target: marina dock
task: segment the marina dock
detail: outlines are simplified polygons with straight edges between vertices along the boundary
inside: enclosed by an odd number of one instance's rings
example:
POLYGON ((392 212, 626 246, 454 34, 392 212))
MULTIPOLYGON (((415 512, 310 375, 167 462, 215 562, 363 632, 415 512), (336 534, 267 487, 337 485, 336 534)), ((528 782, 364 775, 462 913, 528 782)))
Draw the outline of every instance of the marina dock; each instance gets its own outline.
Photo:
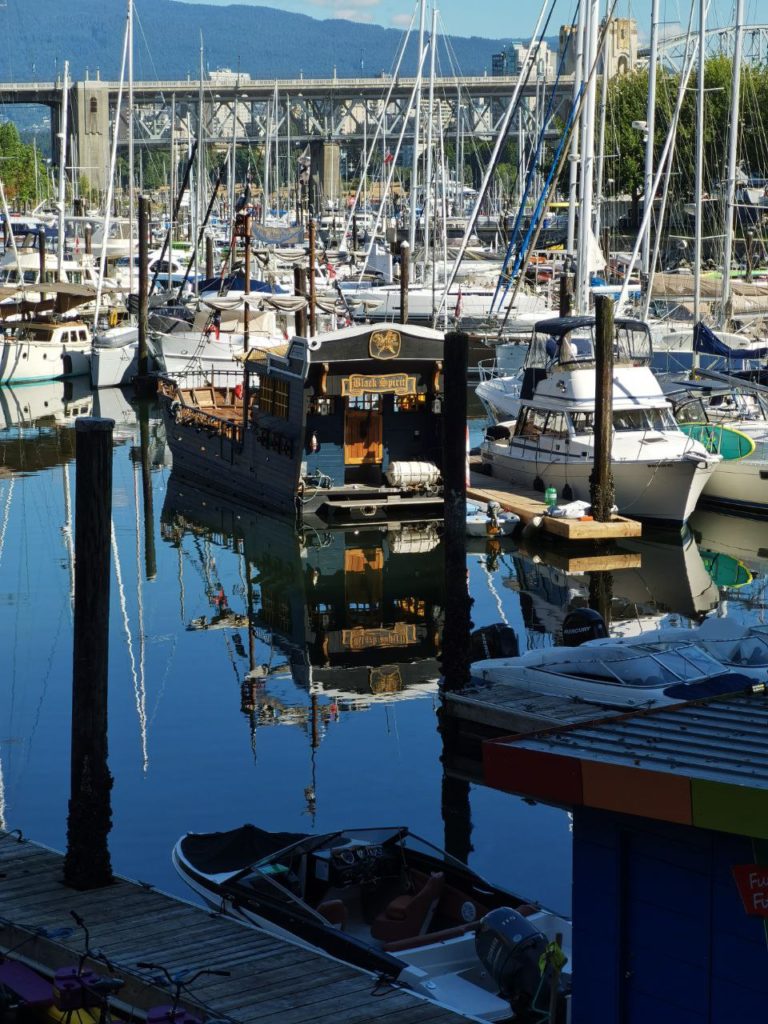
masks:
POLYGON ((613 515, 610 522, 599 522, 592 520, 569 519, 546 515, 547 507, 540 492, 529 490, 504 480, 486 475, 477 470, 481 463, 479 457, 470 457, 470 485, 467 490, 468 498, 484 502, 495 501, 504 509, 518 515, 525 526, 532 524, 552 536, 568 541, 599 541, 641 537, 642 527, 639 522, 619 515, 613 515))
MULTIPOLYGON (((200 1015, 242 1022, 365 1024, 458 1024, 466 1018, 336 961, 279 940, 139 883, 117 877, 111 886, 81 892, 62 885, 63 856, 6 832, 0 835, 0 943, 3 949, 49 975, 64 966, 76 965, 83 952, 83 931, 73 925, 72 911, 81 916, 89 930, 91 946, 105 956, 125 983, 117 1001, 142 1013, 153 1006, 170 1004, 172 993, 158 985, 155 972, 139 971, 136 963, 150 961, 165 967, 171 974, 204 969, 230 972, 228 977, 202 975, 182 998, 181 1005, 200 1015)), ((103 962, 87 960, 85 965, 102 975, 107 973, 103 962)))

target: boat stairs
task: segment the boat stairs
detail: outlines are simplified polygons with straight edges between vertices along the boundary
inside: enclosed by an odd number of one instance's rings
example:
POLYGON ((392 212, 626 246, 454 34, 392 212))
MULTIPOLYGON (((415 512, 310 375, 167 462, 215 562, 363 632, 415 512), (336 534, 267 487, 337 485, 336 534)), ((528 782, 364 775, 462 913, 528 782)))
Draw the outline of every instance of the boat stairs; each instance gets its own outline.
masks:
MULTIPOLYGON (((467 1018, 332 959, 298 947, 140 883, 118 877, 108 886, 80 892, 63 884, 64 856, 12 833, 0 832, 0 949, 50 977, 57 969, 77 965, 84 951, 83 930, 74 926, 73 912, 81 917, 89 931, 91 949, 109 960, 116 974, 126 981, 117 997, 110 1002, 129 1019, 144 1019, 148 1008, 172 1004, 172 992, 160 983, 158 972, 138 969, 138 962, 152 962, 165 968, 172 976, 204 969, 230 972, 228 977, 202 975, 182 996, 180 1007, 201 1018, 244 1024, 364 1024, 459 1024, 467 1018)), ((102 961, 88 958, 83 965, 105 976, 109 972, 102 961)))

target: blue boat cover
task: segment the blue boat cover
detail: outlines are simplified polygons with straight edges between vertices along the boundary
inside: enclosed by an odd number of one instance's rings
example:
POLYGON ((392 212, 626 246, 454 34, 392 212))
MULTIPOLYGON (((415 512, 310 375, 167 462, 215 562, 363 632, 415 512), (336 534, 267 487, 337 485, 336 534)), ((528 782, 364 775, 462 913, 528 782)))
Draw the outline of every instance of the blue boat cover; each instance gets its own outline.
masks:
POLYGON ((694 351, 700 354, 705 354, 740 361, 763 358, 768 356, 768 346, 748 350, 738 349, 733 349, 722 341, 712 330, 700 321, 694 328, 694 351))

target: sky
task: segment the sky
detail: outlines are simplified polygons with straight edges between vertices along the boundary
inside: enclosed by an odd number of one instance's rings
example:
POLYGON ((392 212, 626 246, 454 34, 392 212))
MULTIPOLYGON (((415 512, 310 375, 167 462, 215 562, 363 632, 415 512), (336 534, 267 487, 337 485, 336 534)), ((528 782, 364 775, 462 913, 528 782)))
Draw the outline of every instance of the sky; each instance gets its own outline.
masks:
MULTIPOLYGON (((525 37, 533 31, 540 8, 540 0, 437 0, 441 20, 448 34, 464 36, 476 35, 493 39, 525 37)), ((270 0, 269 4, 255 0, 238 0, 242 5, 265 6, 301 13, 318 18, 341 18, 391 27, 408 28, 416 4, 415 0, 270 0)), ((617 0, 616 15, 623 17, 632 17, 637 20, 641 37, 646 36, 650 19, 651 0, 617 0)), ((688 23, 691 0, 660 0, 661 18, 666 23, 688 23)), ((709 23, 714 27, 723 27, 732 21, 734 5, 730 0, 710 0, 709 23)), ((746 23, 768 24, 768 0, 745 0, 746 23)), ((576 4, 574 0, 558 0, 553 19, 557 24, 548 34, 556 35, 560 25, 571 21, 576 4)), ((227 5, 233 0, 183 0, 188 3, 199 2, 227 5)))

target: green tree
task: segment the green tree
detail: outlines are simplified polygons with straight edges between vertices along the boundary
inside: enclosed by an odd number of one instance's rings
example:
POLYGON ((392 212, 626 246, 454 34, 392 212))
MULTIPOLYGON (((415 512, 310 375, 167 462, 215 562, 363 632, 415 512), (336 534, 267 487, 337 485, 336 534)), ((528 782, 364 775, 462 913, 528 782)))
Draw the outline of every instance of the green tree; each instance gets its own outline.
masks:
POLYGON ((17 127, 11 122, 0 123, 0 178, 4 183, 5 190, 9 205, 19 207, 27 203, 34 202, 36 197, 36 179, 45 182, 45 167, 39 155, 35 164, 35 151, 33 145, 22 142, 17 127))

